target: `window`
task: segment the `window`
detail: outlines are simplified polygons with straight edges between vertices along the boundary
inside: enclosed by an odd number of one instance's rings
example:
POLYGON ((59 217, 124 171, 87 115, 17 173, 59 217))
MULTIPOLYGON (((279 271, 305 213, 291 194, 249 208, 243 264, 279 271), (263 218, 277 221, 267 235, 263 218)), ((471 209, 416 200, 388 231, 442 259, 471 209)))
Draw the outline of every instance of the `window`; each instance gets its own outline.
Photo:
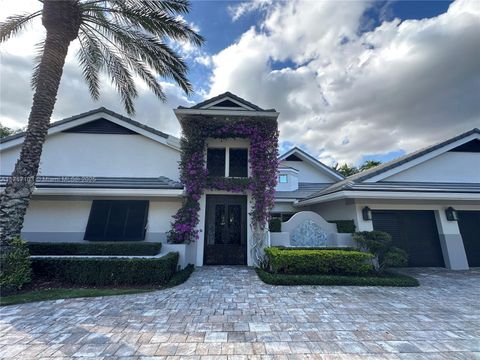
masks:
POLYGON ((148 208, 149 202, 141 200, 93 200, 84 240, 106 240, 111 241, 140 240, 144 240, 148 214, 148 208))
POLYGON ((209 176, 218 176, 225 177, 226 155, 226 148, 208 148, 207 151, 207 168, 209 176))
POLYGON ((280 174, 279 177, 279 183, 288 183, 288 175, 286 174, 280 174))
POLYGON ((229 151, 229 177, 248 177, 248 149, 238 149, 230 148, 229 151))
POLYGON ((272 213, 270 214, 272 219, 276 218, 282 220, 280 221, 285 222, 289 220, 295 213, 286 212, 282 213, 280 212, 276 212, 278 213, 272 213))

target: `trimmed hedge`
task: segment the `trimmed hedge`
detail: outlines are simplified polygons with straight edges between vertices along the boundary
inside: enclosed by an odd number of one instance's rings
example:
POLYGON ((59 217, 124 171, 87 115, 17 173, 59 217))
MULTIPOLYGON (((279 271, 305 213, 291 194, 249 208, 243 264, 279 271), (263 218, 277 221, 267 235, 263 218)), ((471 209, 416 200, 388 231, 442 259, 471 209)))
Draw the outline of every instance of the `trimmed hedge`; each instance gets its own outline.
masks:
POLYGON ((270 268, 273 273, 294 274, 326 274, 349 275, 362 275, 370 273, 375 269, 369 261, 373 258, 373 255, 365 252, 356 251, 334 250, 306 250, 286 249, 271 247, 265 249, 265 253, 269 261, 270 268))
POLYGON ((183 283, 188 280, 188 279, 195 269, 193 264, 188 264, 184 269, 180 271, 175 273, 169 281, 166 286, 168 287, 172 287, 177 286, 183 283))
POLYGON ((352 220, 332 220, 327 222, 331 223, 335 223, 337 226, 338 233, 353 233, 356 231, 356 227, 354 221, 352 220))
POLYGON ((285 285, 289 286, 304 285, 328 285, 351 286, 382 286, 405 287, 414 287, 419 286, 418 280, 410 276, 394 273, 385 273, 381 275, 361 276, 322 275, 297 275, 273 274, 257 268, 256 271, 260 279, 267 284, 276 285, 285 285))
POLYGON ((160 285, 165 285, 172 277, 176 270, 179 254, 176 252, 172 252, 158 259, 126 258, 111 258, 107 259, 83 258, 42 258, 32 259, 32 268, 35 275, 49 279, 54 279, 63 282, 78 285, 96 286, 113 285, 145 285, 149 284, 160 285))
POLYGON ((161 252, 162 243, 156 242, 140 242, 95 242, 73 243, 58 243, 32 242, 28 243, 29 250, 31 255, 120 255, 143 256, 151 256, 156 255, 161 252))

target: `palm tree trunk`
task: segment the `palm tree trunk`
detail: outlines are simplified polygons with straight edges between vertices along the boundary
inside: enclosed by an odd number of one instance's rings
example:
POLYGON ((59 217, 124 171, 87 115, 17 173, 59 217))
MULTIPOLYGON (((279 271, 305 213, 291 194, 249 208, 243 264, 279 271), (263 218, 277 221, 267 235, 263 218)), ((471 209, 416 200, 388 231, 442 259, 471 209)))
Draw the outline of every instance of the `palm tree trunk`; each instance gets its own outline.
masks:
POLYGON ((75 34, 72 34, 72 26, 75 22, 71 12, 75 7, 74 2, 54 1, 44 1, 43 22, 47 32, 42 57, 38 70, 38 76, 26 133, 19 159, 11 176, 8 180, 4 191, 0 197, 0 243, 1 247, 8 246, 12 238, 20 235, 24 218, 35 184, 35 179, 38 172, 42 150, 49 126, 50 118, 53 111, 69 45, 78 33, 78 26, 75 34))

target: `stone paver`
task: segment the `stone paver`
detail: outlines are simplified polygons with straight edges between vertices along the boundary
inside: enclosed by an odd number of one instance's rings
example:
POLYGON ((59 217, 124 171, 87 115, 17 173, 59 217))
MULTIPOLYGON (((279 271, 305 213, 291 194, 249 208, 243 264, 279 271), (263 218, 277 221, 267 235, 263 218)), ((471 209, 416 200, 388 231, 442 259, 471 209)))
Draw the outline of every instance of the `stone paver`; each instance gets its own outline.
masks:
POLYGON ((464 272, 455 272, 442 269, 411 269, 405 270, 418 278, 422 285, 418 288, 345 287, 276 287, 263 284, 253 270, 241 267, 207 267, 196 270, 187 282, 175 288, 144 294, 97 298, 57 300, 3 307, 0 311, 0 359, 174 359, 348 359, 480 359, 480 268, 464 272))

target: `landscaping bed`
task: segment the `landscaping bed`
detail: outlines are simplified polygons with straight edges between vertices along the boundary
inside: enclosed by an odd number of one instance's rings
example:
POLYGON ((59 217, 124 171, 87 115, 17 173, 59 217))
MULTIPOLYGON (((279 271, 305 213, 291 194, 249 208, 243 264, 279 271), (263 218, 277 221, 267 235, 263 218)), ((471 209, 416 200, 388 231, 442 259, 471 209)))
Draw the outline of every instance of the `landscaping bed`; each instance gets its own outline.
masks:
POLYGON ((297 275, 320 274, 351 275, 366 275, 370 273, 374 270, 373 266, 371 262, 373 255, 369 253, 351 250, 327 249, 297 249, 289 248, 271 247, 265 249, 265 253, 268 260, 270 271, 277 274, 299 274, 297 275))
POLYGON ((256 270, 259 277, 265 283, 273 285, 285 285, 289 286, 300 285, 331 285, 354 286, 383 286, 406 287, 415 287, 419 285, 418 280, 410 276, 391 272, 385 272, 382 274, 372 274, 364 276, 329 275, 321 274, 300 275, 290 274, 276 274, 257 268, 256 270))
POLYGON ((27 244, 31 255, 114 255, 145 256, 153 256, 159 254, 163 243, 155 242, 141 242, 135 241, 125 242, 93 242, 71 243, 58 243, 36 242, 31 242, 27 244))
POLYGON ((194 270, 194 266, 189 264, 186 268, 178 272, 174 273, 170 279, 166 284, 153 286, 149 284, 144 285, 122 286, 92 286, 86 287, 82 285, 68 283, 57 280, 49 280, 34 274, 33 278, 31 283, 27 284, 24 288, 14 295, 0 297, 0 306, 9 305, 48 300, 66 299, 70 298, 107 296, 133 294, 149 292, 163 289, 180 285, 188 279, 194 270))

